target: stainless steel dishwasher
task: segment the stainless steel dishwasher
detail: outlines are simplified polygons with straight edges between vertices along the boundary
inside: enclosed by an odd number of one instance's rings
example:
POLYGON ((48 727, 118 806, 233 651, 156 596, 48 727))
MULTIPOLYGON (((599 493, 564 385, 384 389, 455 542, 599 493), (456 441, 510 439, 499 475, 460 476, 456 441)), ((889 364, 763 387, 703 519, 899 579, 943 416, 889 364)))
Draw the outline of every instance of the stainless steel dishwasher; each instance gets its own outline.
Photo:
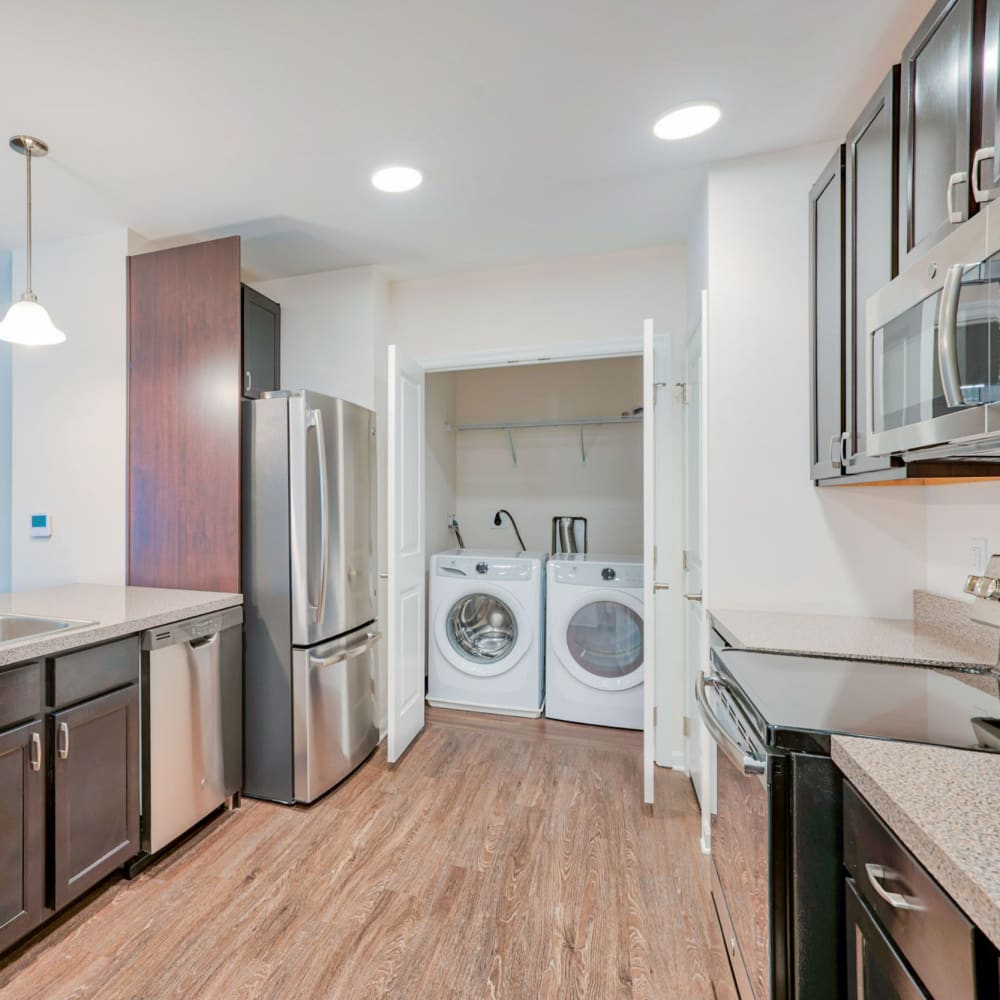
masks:
POLYGON ((145 866, 144 862, 241 791, 242 783, 242 684, 243 610, 238 607, 149 630, 142 635, 141 738, 142 766, 140 841, 143 853, 132 866, 132 875, 145 866))

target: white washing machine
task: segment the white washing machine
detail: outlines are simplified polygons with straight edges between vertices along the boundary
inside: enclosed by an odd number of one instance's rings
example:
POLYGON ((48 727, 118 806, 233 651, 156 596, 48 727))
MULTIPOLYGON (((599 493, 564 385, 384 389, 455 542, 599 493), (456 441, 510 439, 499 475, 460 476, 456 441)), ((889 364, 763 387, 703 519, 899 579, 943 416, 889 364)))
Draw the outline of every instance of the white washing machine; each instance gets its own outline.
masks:
POLYGON ((632 729, 643 729, 643 689, 644 667, 643 630, 643 563, 635 556, 561 555, 550 560, 547 567, 546 718, 632 729))
POLYGON ((542 553, 456 549, 433 555, 430 567, 428 701, 432 706, 528 717, 540 717, 544 701, 544 675, 545 567, 548 556, 542 553))

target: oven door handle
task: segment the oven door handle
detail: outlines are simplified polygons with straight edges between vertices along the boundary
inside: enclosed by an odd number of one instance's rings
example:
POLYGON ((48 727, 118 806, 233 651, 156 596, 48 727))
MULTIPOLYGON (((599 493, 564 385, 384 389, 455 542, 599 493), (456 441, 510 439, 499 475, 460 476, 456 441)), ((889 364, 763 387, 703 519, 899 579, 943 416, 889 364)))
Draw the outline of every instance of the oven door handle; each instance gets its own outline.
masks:
POLYGON ((766 769, 766 761, 748 752, 736 743, 719 721, 709 703, 706 688, 710 686, 724 688, 726 684, 719 678, 701 673, 696 681, 696 698, 703 722, 715 742, 722 751, 745 776, 757 776, 763 774, 766 769))

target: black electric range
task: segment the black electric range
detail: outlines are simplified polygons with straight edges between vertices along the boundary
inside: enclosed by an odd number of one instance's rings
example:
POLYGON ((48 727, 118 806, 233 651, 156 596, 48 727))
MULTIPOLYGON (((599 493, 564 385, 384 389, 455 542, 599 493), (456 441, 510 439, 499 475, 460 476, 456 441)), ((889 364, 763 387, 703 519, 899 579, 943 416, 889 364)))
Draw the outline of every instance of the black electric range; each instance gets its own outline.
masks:
POLYGON ((975 687, 952 672, 916 666, 712 648, 712 672, 699 682, 699 706, 706 726, 718 746, 717 812, 713 820, 713 900, 740 996, 786 1000, 834 1000, 845 995, 842 853, 842 779, 830 756, 832 735, 852 735, 995 752, 1000 746, 1000 691, 995 677, 975 678, 975 687))

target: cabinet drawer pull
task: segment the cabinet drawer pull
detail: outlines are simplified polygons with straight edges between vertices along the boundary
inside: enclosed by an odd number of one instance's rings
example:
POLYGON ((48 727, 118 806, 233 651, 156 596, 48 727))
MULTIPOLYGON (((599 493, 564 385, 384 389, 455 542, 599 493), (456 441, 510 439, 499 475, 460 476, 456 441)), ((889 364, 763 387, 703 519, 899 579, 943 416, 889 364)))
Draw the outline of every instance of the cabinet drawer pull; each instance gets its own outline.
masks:
POLYGON ((32 770, 38 772, 41 768, 41 736, 37 733, 31 734, 30 749, 30 765, 32 770))
POLYGON ((840 434, 831 435, 830 446, 830 463, 832 468, 837 469, 841 468, 841 438, 840 434))
POLYGON ((883 880, 897 880, 899 877, 897 873, 890 869, 878 864, 866 863, 865 870, 869 881, 875 891, 883 900, 896 909, 914 911, 922 911, 926 908, 916 900, 899 893, 887 890, 882 883, 883 880))
POLYGON ((984 203, 993 199, 994 195, 989 185, 984 190, 980 184, 980 168, 983 163, 995 158, 995 147, 985 147, 976 151, 973 161, 972 170, 972 184, 974 200, 978 203, 984 203))
POLYGON ((69 755, 69 733, 68 724, 64 723, 59 723, 57 730, 57 751, 59 759, 67 759, 69 755))

